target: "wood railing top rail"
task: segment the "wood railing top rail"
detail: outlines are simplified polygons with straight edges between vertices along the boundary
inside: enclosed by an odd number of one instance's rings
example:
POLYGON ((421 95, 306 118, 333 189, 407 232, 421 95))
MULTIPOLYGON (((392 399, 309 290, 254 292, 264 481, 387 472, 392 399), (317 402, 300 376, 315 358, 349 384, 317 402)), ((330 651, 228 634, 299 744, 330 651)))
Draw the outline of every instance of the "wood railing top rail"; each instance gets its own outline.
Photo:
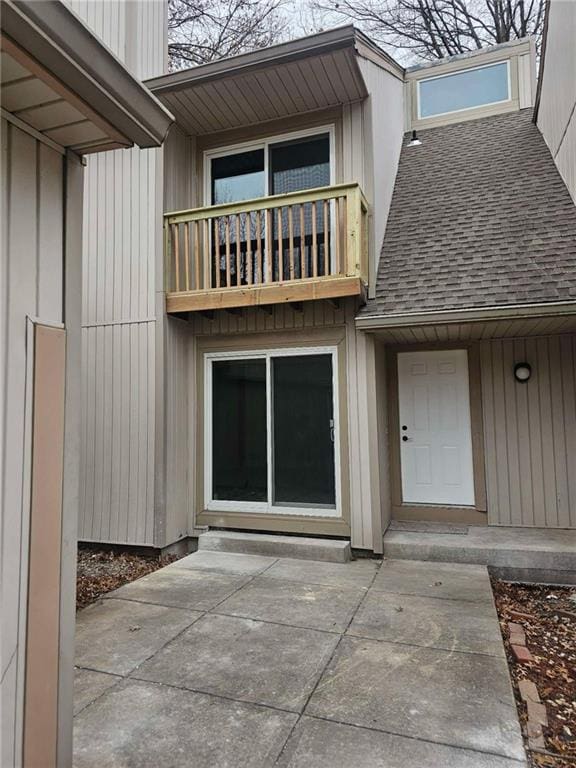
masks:
POLYGON ((358 183, 345 183, 295 192, 280 194, 227 204, 221 204, 186 210, 165 213, 164 217, 167 224, 175 224, 210 218, 268 209, 290 205, 296 205, 310 202, 338 197, 343 197, 353 193, 359 195, 362 211, 368 211, 368 204, 358 183))

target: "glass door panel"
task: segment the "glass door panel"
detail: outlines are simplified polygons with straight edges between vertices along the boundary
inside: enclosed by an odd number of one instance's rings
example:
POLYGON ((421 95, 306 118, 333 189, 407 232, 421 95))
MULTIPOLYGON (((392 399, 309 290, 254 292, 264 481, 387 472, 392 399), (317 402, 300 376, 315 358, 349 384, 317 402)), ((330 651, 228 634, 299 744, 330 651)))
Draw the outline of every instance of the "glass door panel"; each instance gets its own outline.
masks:
MULTIPOLYGON (((271 145, 269 158, 270 194, 280 194, 327 186, 331 183, 330 164, 330 141, 329 134, 323 134, 318 136, 310 137, 271 145)), ((299 210, 296 216, 296 237, 294 242, 296 251, 296 278, 311 276, 313 272, 312 263, 312 204, 307 202, 304 206, 304 226, 301 228, 299 210), (301 271, 304 264, 304 275, 301 271)), ((283 209, 281 233, 277 221, 274 222, 275 257, 274 262, 274 279, 278 279, 278 238, 283 238, 284 275, 288 268, 288 211, 283 209)), ((325 250, 324 245, 327 235, 324 231, 324 221, 322 205, 318 204, 316 208, 316 223, 318 258, 318 275, 328 274, 325 270, 325 250)))
POLYGON ((267 475, 267 399, 266 361, 262 359, 214 361, 212 367, 212 499, 217 500, 226 500, 252 502, 268 502, 267 475))
MULTIPOLYGON (((259 198, 266 196, 265 153, 264 148, 240 152, 211 159, 211 205, 224 204, 259 198)), ((239 241, 237 235, 237 217, 218 217, 213 220, 212 229, 212 241, 215 269, 220 269, 219 284, 226 285, 226 236, 233 256, 230 267, 232 285, 245 284, 247 275, 247 253, 251 254, 254 261, 256 249, 256 214, 250 214, 250 237, 248 242, 248 225, 246 216, 238 218, 239 241), (238 261, 240 265, 240 280, 238 281, 236 273, 238 261), (239 249, 239 261, 235 258, 239 249)), ((212 278, 215 285, 215 273, 212 278)))
POLYGON ((335 507, 335 472, 332 356, 327 354, 272 357, 272 423, 273 445, 273 505, 313 507, 335 507))

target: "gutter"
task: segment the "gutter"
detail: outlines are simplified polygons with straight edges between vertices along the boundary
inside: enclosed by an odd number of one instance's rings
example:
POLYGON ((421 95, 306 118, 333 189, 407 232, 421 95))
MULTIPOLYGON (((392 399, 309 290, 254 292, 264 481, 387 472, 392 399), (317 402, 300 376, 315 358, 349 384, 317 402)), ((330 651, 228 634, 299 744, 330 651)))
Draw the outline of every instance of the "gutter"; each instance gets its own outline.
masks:
POLYGON ((120 61, 91 31, 84 23, 59 0, 3 0, 1 26, 4 34, 74 93, 88 106, 132 142, 143 148, 161 146, 174 119, 164 105, 150 93, 146 87, 132 75, 120 61))
POLYGON ((511 319, 527 319, 533 317, 548 317, 570 315, 576 315, 576 300, 566 302, 547 302, 531 304, 503 306, 497 306, 418 312, 399 314, 386 314, 356 317, 355 324, 357 328, 365 330, 373 330, 400 327, 459 323, 464 322, 481 322, 490 320, 511 319))

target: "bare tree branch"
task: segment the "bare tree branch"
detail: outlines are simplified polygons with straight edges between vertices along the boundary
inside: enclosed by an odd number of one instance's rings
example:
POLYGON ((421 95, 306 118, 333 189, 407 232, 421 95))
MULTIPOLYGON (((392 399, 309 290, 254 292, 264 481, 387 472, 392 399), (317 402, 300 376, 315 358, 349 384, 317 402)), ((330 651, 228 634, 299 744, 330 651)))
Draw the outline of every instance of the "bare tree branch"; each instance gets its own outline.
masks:
POLYGON ((344 19, 356 22, 394 55, 400 49, 419 59, 432 60, 531 35, 536 37, 538 46, 542 29, 544 0, 311 0, 315 9, 328 15, 331 20, 344 19))
POLYGON ((287 16, 283 11, 286 0, 170 0, 168 23, 170 68, 174 70, 200 64, 274 44, 285 37, 288 25, 287 16))

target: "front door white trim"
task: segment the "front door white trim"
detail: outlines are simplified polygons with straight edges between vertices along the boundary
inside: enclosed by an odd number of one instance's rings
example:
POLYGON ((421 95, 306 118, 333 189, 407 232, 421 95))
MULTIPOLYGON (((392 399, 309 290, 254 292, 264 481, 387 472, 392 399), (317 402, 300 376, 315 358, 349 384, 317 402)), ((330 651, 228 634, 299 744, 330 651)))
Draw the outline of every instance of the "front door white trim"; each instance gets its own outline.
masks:
POLYGON ((260 349, 253 350, 214 352, 204 354, 204 508, 209 511, 258 513, 280 515, 342 518, 341 486, 340 433, 338 375, 338 351, 336 346, 308 346, 306 347, 290 347, 264 350, 260 349), (267 397, 268 498, 266 502, 256 502, 217 500, 212 499, 213 477, 212 454, 212 364, 215 360, 262 359, 266 361, 267 388, 270 387, 271 378, 270 373, 272 357, 318 355, 329 354, 332 360, 332 376, 334 433, 335 507, 319 506, 314 507, 278 505, 273 504, 272 429, 271 396, 267 397))
POLYGON ((462 507, 474 506, 475 500, 467 349, 448 349, 398 353, 399 432, 403 503, 462 507))

